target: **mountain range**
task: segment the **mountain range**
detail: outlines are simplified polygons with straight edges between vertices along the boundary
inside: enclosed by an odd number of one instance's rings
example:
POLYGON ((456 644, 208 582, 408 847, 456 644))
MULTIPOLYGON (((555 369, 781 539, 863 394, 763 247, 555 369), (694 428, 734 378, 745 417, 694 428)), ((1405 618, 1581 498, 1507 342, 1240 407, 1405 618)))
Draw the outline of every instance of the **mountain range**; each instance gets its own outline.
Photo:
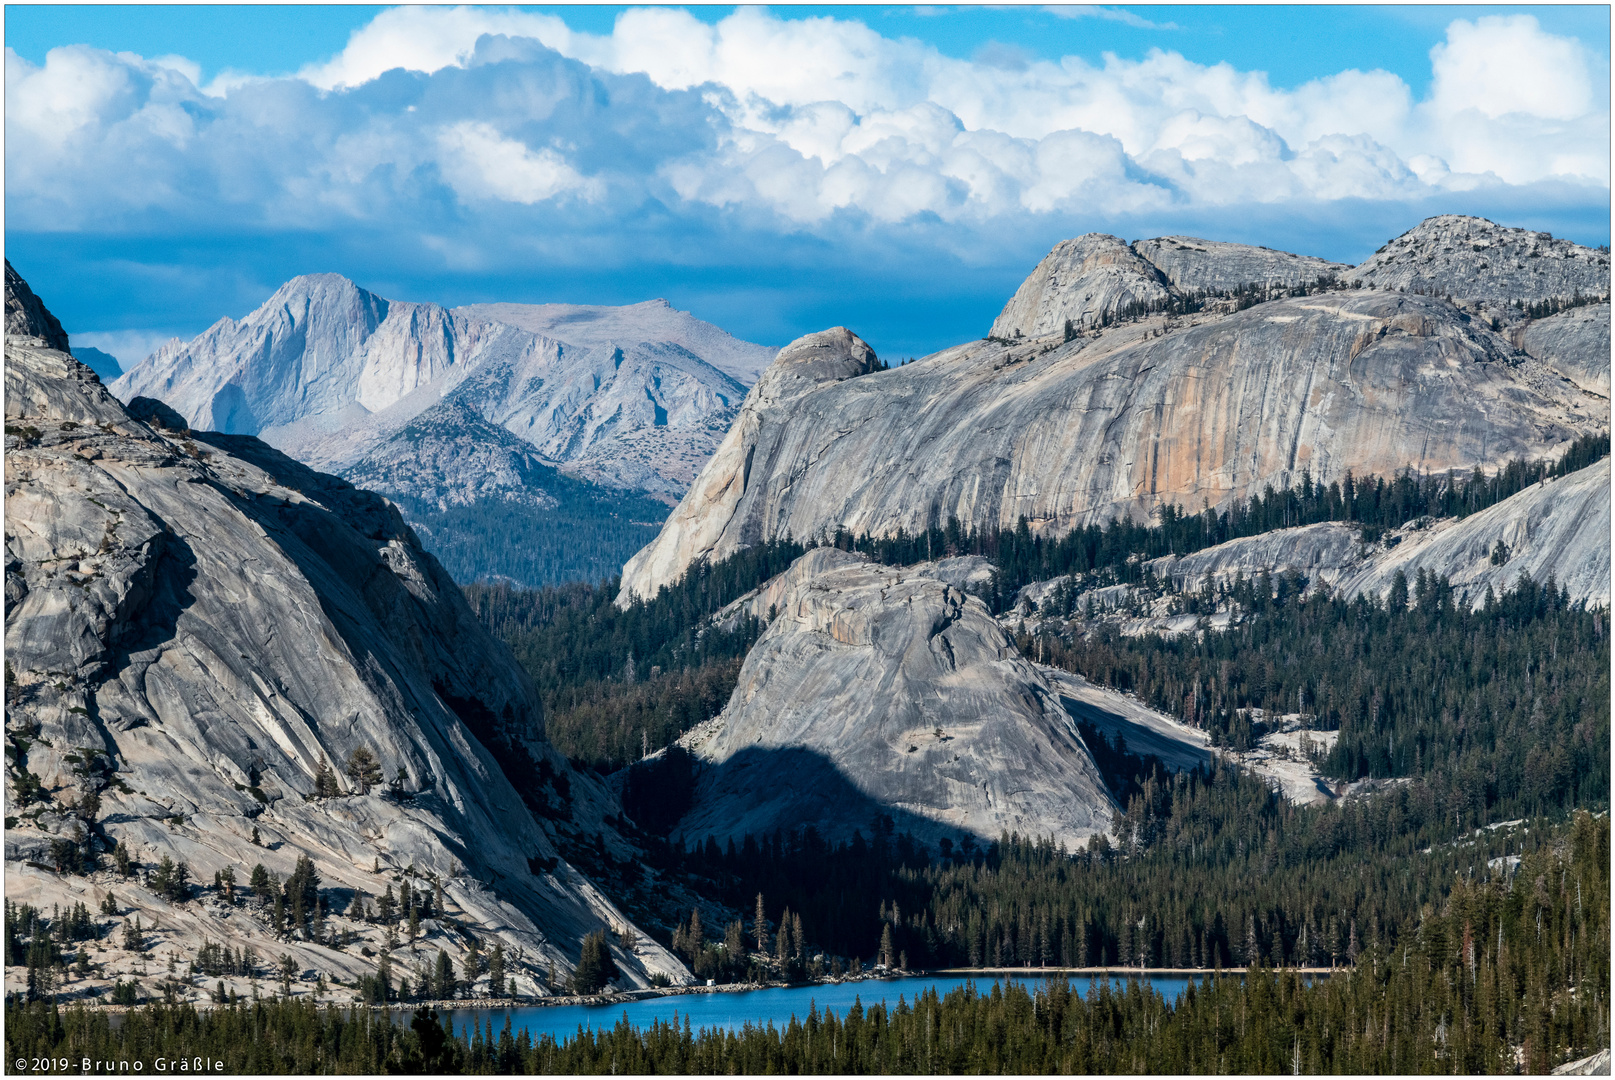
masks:
POLYGON ((773 538, 916 534, 956 519, 965 527, 1013 529, 1022 519, 1041 536, 1125 516, 1146 521, 1170 503, 1196 513, 1302 480, 1336 483, 1349 473, 1387 475, 1408 467, 1435 473, 1554 456, 1579 436, 1608 429, 1609 254, 1474 219, 1433 218, 1354 270, 1259 249, 1177 239, 1128 245, 1113 237, 1089 235, 1057 246, 1006 304, 987 337, 890 370, 875 370, 856 335, 812 339, 826 358, 797 369, 791 345, 751 390, 727 436, 657 538, 624 568, 623 599, 648 596, 695 565, 773 538), (1418 252, 1417 293, 1379 285, 1391 251, 1401 266, 1418 252), (1230 260, 1240 275, 1261 275, 1249 288, 1185 289, 1173 281, 1222 284, 1228 272, 1199 265, 1230 260), (1519 265, 1474 277, 1476 249, 1513 252, 1519 265), (1537 304, 1578 304, 1548 320, 1537 304), (1167 271, 1143 257, 1170 250, 1167 271), (1494 293, 1505 284, 1515 293, 1504 303, 1494 293))
MULTIPOLYGON (((511 499, 535 475, 521 470, 503 472, 481 521, 466 516, 484 502, 483 464, 520 439, 531 462, 587 482, 594 489, 576 489, 608 541, 607 562, 618 564, 648 537, 639 521, 658 523, 666 511, 645 510, 645 498, 675 502, 721 439, 745 391, 736 376, 752 376, 774 352, 737 339, 659 300, 621 308, 487 303, 459 309, 380 298, 335 274, 295 277, 243 320, 222 319, 192 341, 172 340, 110 385, 125 402, 142 396, 165 402, 193 429, 255 435, 305 464, 357 478, 401 499, 424 533, 441 533, 444 524, 408 500, 424 488, 466 492, 456 528, 484 531, 473 562, 450 561, 453 572, 464 580, 493 575, 538 585, 530 559, 499 539, 514 505, 529 507, 521 521, 553 546, 561 523, 544 528, 552 496, 539 487, 511 499), (458 448, 426 457, 409 477, 398 472, 398 439, 458 448), (487 424, 466 425, 469 408, 487 424)), ((579 566, 557 571, 578 578, 601 571, 579 566)))

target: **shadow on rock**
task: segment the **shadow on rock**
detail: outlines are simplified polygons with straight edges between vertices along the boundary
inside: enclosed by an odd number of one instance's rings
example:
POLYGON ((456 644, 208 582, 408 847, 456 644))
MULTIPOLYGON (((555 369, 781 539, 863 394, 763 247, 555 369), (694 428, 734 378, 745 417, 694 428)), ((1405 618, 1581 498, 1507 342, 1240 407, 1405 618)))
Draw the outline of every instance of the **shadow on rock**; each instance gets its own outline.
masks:
POLYGON ((779 831, 794 832, 810 826, 831 843, 850 839, 855 832, 866 832, 876 820, 886 819, 896 833, 906 833, 931 844, 945 838, 956 842, 969 835, 982 842, 997 840, 876 800, 860 789, 825 755, 803 747, 755 748, 744 749, 720 764, 697 762, 690 808, 670 833, 674 841, 704 842, 710 837, 721 845, 731 839, 739 843, 747 833, 757 837, 779 831))

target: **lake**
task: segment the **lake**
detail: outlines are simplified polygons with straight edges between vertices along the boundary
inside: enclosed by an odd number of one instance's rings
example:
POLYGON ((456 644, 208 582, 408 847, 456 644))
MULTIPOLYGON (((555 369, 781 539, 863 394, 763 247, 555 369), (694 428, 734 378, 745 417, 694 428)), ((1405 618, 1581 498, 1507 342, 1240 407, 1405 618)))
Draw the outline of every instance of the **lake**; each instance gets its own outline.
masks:
MULTIPOLYGON (((599 1030, 614 1027, 625 1014, 635 1028, 648 1027, 653 1020, 683 1025, 686 1018, 695 1032, 705 1028, 739 1029, 743 1024, 786 1026, 792 1017, 805 1018, 811 1006, 843 1016, 859 1000, 865 1008, 881 1002, 894 1009, 902 997, 910 1003, 932 987, 942 996, 973 981, 979 992, 989 992, 993 983, 1005 980, 1032 986, 1046 981, 1044 976, 983 975, 972 978, 961 976, 914 977, 745 991, 672 995, 625 1003, 494 1009, 457 1009, 450 1011, 456 1033, 470 1027, 474 1019, 498 1032, 509 1015, 514 1035, 526 1029, 534 1041, 547 1034, 560 1041, 576 1035, 579 1029, 599 1030)), ((1156 976, 1142 980, 1175 1003, 1194 976, 1156 976)), ((1072 988, 1085 996, 1091 987, 1088 977, 1072 977, 1072 988)), ((1112 976, 1112 986, 1128 981, 1112 976)))

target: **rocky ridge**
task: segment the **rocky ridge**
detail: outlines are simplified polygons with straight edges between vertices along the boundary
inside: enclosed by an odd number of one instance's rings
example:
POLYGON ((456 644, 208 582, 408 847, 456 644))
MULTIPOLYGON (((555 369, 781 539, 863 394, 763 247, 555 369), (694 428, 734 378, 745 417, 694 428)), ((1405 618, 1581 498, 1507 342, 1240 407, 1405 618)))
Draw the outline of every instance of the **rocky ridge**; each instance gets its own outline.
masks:
POLYGON ((983 604, 945 579, 971 576, 972 566, 890 568, 833 548, 816 548, 726 613, 729 618, 745 610, 769 624, 745 659, 736 689, 722 714, 690 731, 679 741, 700 760, 692 808, 677 825, 675 837, 723 840, 812 826, 828 839, 844 839, 882 815, 926 843, 967 833, 988 841, 1003 831, 1052 837, 1071 848, 1109 827, 1115 807, 1074 725, 1041 675, 1019 656, 983 604))
POLYGON ((1193 590, 1207 577, 1225 583, 1240 574, 1251 580, 1264 571, 1277 575, 1294 571, 1351 599, 1366 592, 1383 599, 1399 570, 1411 581, 1423 570, 1451 580, 1457 600, 1478 606, 1489 588, 1499 594, 1523 575, 1541 584, 1551 577, 1576 601, 1607 608, 1610 604, 1610 462, 1607 458, 1567 476, 1544 481, 1463 519, 1421 520, 1392 531, 1373 544, 1363 544, 1358 528, 1344 523, 1328 523, 1281 530, 1236 540, 1181 557, 1169 556, 1149 563, 1155 576, 1193 590))
POLYGON ((665 299, 658 299, 622 306, 551 304, 482 303, 456 307, 453 312, 471 320, 501 323, 583 347, 625 342, 654 341, 680 346, 747 387, 754 383, 776 354, 777 348, 758 345, 735 338, 718 327, 672 307, 665 299))
POLYGON ((550 510, 560 502, 552 491, 561 482, 558 470, 531 445, 490 422, 464 401, 440 402, 421 413, 348 469, 345 478, 359 487, 396 498, 421 502, 440 510, 490 500, 550 510))
POLYGON ((728 427, 745 387, 679 342, 712 347, 727 364, 750 363, 763 348, 746 344, 665 305, 623 315, 621 308, 538 315, 521 305, 485 305, 451 311, 437 305, 386 300, 335 274, 295 277, 243 320, 223 319, 190 343, 175 339, 117 380, 112 389, 126 401, 142 396, 163 400, 196 429, 255 435, 308 465, 341 473, 426 410, 445 399, 465 402, 566 470, 607 485, 657 493, 671 501, 681 493, 728 427), (489 307, 529 325, 565 325, 582 332, 585 342, 574 344, 486 316, 489 307), (662 329, 675 333, 678 341, 638 337, 638 332, 662 329), (618 329, 634 336, 612 339, 618 329))
MULTIPOLYGON (((771 368, 751 391, 727 436, 654 541, 625 566, 622 600, 652 595, 700 558, 716 560, 771 537, 823 537, 838 528, 875 535, 914 534, 956 518, 969 528, 1013 528, 1021 517, 1045 535, 1127 514, 1146 519, 1168 501, 1196 511, 1294 482, 1307 469, 1318 483, 1415 467, 1431 471, 1498 467, 1510 459, 1552 456, 1579 435, 1609 430, 1608 399, 1582 390, 1548 361, 1519 353, 1503 334, 1438 298, 1378 290, 1335 289, 1261 304, 1236 313, 1149 317, 1076 338, 967 343, 906 365, 857 377, 856 337, 839 342, 841 368, 817 383, 810 374, 792 375, 789 395, 776 390, 771 368)), ((785 371, 796 342, 775 363, 785 371)))
POLYGON ((1170 236, 1133 242, 1131 248, 1157 269, 1172 286, 1184 293, 1213 293, 1230 291, 1243 286, 1297 286, 1339 276, 1350 269, 1346 264, 1260 247, 1181 236, 1170 236))
POLYGON ((1348 600, 1366 594, 1383 600, 1400 571, 1410 583, 1425 571, 1450 580, 1458 604, 1484 605, 1488 591, 1500 596, 1523 576, 1541 584, 1551 580, 1575 602, 1608 609, 1611 602, 1609 522, 1610 510, 1610 463, 1608 458, 1566 476, 1546 480, 1464 519, 1418 519, 1366 543, 1359 526, 1336 522, 1281 529, 1234 540, 1182 556, 1166 556, 1147 561, 1146 585, 1107 585, 1073 574, 1026 585, 999 619, 1007 632, 1037 634, 1047 619, 1062 627, 1068 614, 1085 630, 1107 624, 1130 636, 1224 630, 1245 618, 1237 605, 1224 599, 1211 614, 1186 612, 1178 594, 1201 593, 1209 582, 1225 589, 1241 577, 1248 581, 1297 574, 1309 589, 1325 588, 1348 600))
MULTIPOLYGON (((153 940, 190 955, 204 938, 349 981, 375 971, 383 927, 338 916, 357 890, 371 899, 407 880, 428 893, 441 886, 447 913, 427 920, 421 941, 394 953, 394 964, 424 963, 441 947, 460 963, 472 943, 503 943, 522 993, 539 993, 549 966, 568 971, 585 932, 632 923, 559 853, 561 829, 596 830, 621 858, 634 853, 606 823, 620 808, 601 783, 572 769, 543 739, 539 698, 517 664, 479 625, 452 583, 386 501, 304 467, 250 438, 166 431, 135 420, 81 363, 19 332, 6 341, 7 755, 7 896, 39 907, 116 895, 120 917, 163 927, 153 940), (326 904, 326 929, 355 935, 345 948, 271 932, 264 912, 206 887, 221 870, 241 876, 256 862, 285 878, 301 855, 313 860, 326 904), (202 895, 181 905, 163 897, 149 873, 164 856, 186 863, 202 895), (524 802, 487 746, 526 756, 536 779, 524 802), (72 870, 122 844, 140 869, 133 877, 72 870), (346 776, 342 766, 362 747, 378 761, 373 782, 346 776), (319 797, 321 763, 332 764, 335 797, 319 797)), ((680 962, 641 934, 633 952, 617 950, 627 985, 645 985, 652 971, 687 978, 680 962)), ((108 949, 104 940, 96 954, 106 977, 144 971, 149 951, 108 949)))
POLYGON ((1309 285, 1338 277, 1350 267, 1316 258, 1245 245, 1175 236, 1126 243, 1118 237, 1094 233, 1061 242, 1045 257, 1018 289, 993 324, 988 336, 1005 340, 1037 338, 1088 331, 1140 308, 1159 307, 1173 300, 1203 303, 1203 298, 1252 287, 1264 289, 1309 285))
POLYGON ((1442 215, 1429 218, 1392 241, 1344 276, 1347 280, 1382 289, 1493 302, 1504 305, 1581 297, 1608 297, 1610 277, 1610 253, 1531 230, 1501 226, 1482 218, 1459 215, 1442 215))
POLYGON ((24 338, 36 340, 48 348, 66 352, 70 351, 69 339, 60 322, 48 310, 7 259, 5 265, 5 338, 24 338))

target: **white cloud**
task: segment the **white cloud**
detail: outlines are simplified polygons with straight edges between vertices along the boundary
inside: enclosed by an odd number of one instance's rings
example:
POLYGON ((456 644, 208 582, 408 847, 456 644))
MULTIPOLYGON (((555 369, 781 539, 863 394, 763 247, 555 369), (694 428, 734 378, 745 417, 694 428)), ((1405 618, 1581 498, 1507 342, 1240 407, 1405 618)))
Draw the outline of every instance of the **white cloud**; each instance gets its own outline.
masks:
POLYGON ((841 214, 879 224, 931 217, 976 226, 1057 211, 1112 217, 1162 208, 1420 198, 1490 184, 1528 185, 1557 178, 1608 186, 1607 79, 1576 42, 1546 33, 1531 15, 1455 20, 1432 54, 1432 96, 1419 103, 1403 80, 1385 71, 1344 71, 1293 89, 1274 88, 1264 75, 1156 49, 1140 60, 1030 60, 1009 65, 952 58, 914 39, 889 40, 858 20, 824 15, 787 19, 745 7, 711 25, 673 7, 627 9, 606 36, 572 32, 558 17, 505 9, 411 7, 386 10, 352 36, 342 53, 291 78, 218 77, 203 92, 195 65, 174 56, 151 60, 76 46, 52 50, 39 68, 7 51, 8 206, 15 225, 72 229, 148 211, 266 227, 333 228, 344 222, 398 222, 423 237, 456 236, 455 206, 483 214, 503 205, 535 212, 567 195, 609 216, 656 204, 694 220, 713 206, 747 211, 786 228, 815 227, 841 214))
POLYGON ((537 203, 567 192, 590 188, 590 184, 568 165, 561 155, 547 147, 534 152, 521 142, 502 136, 490 123, 465 121, 443 129, 437 134, 438 168, 457 193, 471 199, 488 198, 523 204, 537 203))
POLYGON ((343 51, 326 63, 306 66, 298 75, 321 89, 358 86, 396 68, 431 73, 467 62, 479 37, 488 34, 535 38, 557 48, 570 44, 573 35, 559 18, 518 11, 468 7, 413 6, 388 9, 353 34, 343 51))
POLYGON ((1433 47, 1430 53, 1434 75, 1431 105, 1438 114, 1449 115, 1471 109, 1492 120, 1512 113, 1550 120, 1568 120, 1585 115, 1594 103, 1586 51, 1577 41, 1544 33, 1534 15, 1483 16, 1473 23, 1460 19, 1449 25, 1446 41, 1433 47))

